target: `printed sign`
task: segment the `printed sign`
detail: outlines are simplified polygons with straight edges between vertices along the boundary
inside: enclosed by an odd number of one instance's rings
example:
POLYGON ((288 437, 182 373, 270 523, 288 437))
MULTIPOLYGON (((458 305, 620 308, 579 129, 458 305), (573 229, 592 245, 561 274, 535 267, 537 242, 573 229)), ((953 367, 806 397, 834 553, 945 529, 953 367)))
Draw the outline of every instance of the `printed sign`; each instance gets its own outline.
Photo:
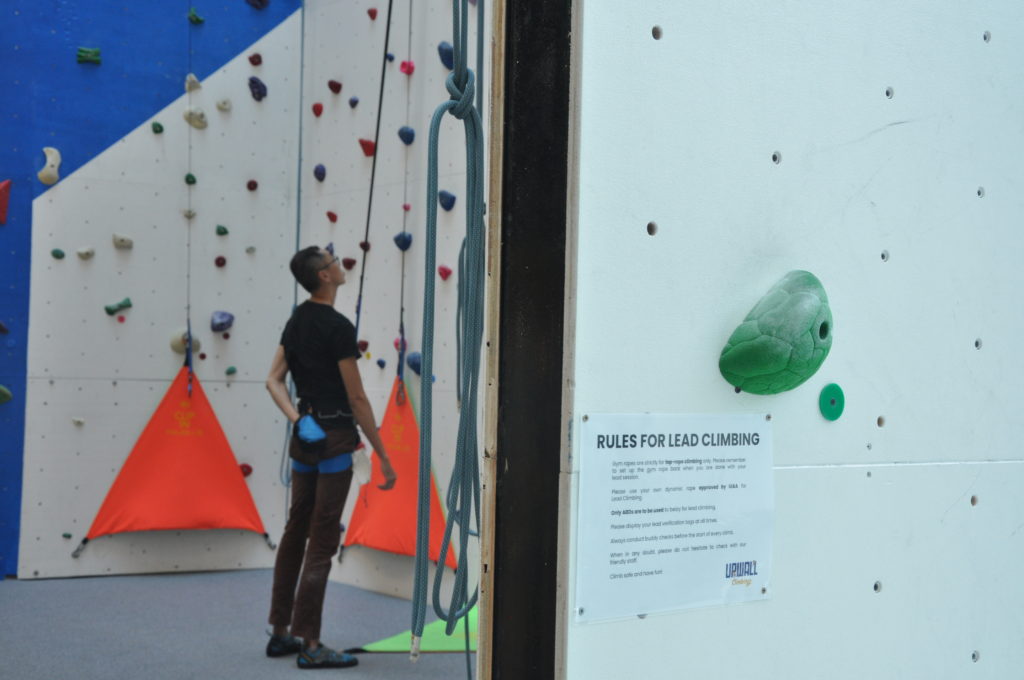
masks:
POLYGON ((576 567, 576 621, 587 622, 695 607, 720 605, 766 599, 770 579, 774 496, 770 421, 763 415, 589 414, 583 418, 578 449, 580 467, 576 567))

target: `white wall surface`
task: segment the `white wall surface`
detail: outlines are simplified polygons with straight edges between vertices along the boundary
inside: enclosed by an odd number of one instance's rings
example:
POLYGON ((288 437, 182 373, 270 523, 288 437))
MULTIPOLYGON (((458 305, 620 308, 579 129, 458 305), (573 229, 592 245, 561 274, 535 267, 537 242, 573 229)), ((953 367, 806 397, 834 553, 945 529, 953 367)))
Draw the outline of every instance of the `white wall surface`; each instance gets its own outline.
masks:
MULTIPOLYGON (((1016 492, 1024 478, 1019 442, 1024 433, 1014 394, 1024 366, 1014 341, 1024 330, 1019 299, 1020 218, 1024 211, 1024 49, 1024 8, 1017 3, 871 2, 851 3, 650 2, 637 7, 593 2, 577 5, 582 30, 574 72, 579 105, 575 300, 571 408, 575 431, 583 413, 772 413, 775 468, 774 584, 767 601, 590 625, 565 620, 564 678, 688 677, 879 678, 1011 677, 1022 664, 1024 587, 1004 569, 1024 558, 1024 507, 1016 492), (718 372, 718 356, 730 333, 773 283, 792 269, 807 269, 822 279, 834 316, 833 350, 817 374, 802 386, 777 396, 738 395, 718 372), (831 381, 845 389, 846 412, 830 423, 817 412, 818 392, 831 381)), ((564 611, 574 611, 575 556, 579 466, 570 449, 565 460, 570 518, 564 611)))

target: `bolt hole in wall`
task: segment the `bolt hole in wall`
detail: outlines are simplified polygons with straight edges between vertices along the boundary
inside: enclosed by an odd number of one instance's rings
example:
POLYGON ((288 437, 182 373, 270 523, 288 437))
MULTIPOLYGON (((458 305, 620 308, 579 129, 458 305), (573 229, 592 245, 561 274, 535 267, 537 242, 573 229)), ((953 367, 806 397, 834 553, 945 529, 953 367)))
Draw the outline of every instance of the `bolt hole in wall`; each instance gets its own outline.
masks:
POLYGON ((976 651, 973 651, 971 657, 973 662, 977 663, 980 659, 980 652, 976 651))
POLYGON ((652 221, 647 224, 647 233, 652 236, 656 235, 658 227, 656 223, 652 221))
POLYGON ((976 349, 981 349, 982 345, 982 340, 979 338, 975 340, 974 345, 976 349))
POLYGON ((970 499, 970 502, 971 506, 976 506, 978 502, 978 498, 976 495, 972 495, 970 499))
POLYGON ((886 87, 885 94, 886 98, 891 99, 894 97, 894 88, 890 87, 886 87))
POLYGON ((881 592, 882 588, 882 584, 880 581, 876 581, 873 586, 873 589, 875 593, 877 593, 881 592))
POLYGON ((991 35, 989 31, 985 31, 983 34, 983 39, 985 43, 990 42, 991 38, 991 35))
POLYGON ((662 36, 662 28, 656 24, 652 29, 652 35, 655 40, 660 40, 662 36))
POLYGON ((879 416, 876 421, 879 428, 884 427, 885 423, 885 417, 883 416, 879 416))
POLYGON ((977 191, 977 195, 980 199, 981 198, 985 196, 985 191, 984 187, 978 187, 977 191))
POLYGON ((890 256, 888 251, 887 250, 883 250, 881 254, 881 258, 883 262, 887 262, 889 260, 890 256))
POLYGON ((782 156, 781 152, 775 151, 772 155, 772 162, 777 165, 781 164, 782 156))

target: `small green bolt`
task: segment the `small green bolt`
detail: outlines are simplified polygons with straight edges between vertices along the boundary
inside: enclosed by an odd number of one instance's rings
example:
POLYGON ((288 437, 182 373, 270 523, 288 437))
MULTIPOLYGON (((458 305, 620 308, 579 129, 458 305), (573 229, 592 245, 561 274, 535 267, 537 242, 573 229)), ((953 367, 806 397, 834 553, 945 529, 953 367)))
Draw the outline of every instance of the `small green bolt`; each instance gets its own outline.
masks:
POLYGON ((221 225, 217 225, 216 228, 216 234, 220 236, 228 235, 229 231, 225 226, 221 225))
POLYGON ((154 121, 151 126, 154 134, 160 134, 165 130, 161 123, 154 121))
POLYGON ((130 298, 126 297, 125 299, 118 303, 107 305, 104 308, 107 314, 111 316, 124 309, 131 308, 132 304, 130 298))
POLYGON ((225 371, 226 375, 230 376, 236 374, 238 369, 234 366, 230 366, 225 371))
POLYGON ((185 182, 189 185, 193 185, 197 182, 196 178, 192 173, 188 173, 185 177, 185 182))
POLYGON ((84 63, 101 64, 100 49, 98 48, 91 48, 79 47, 77 50, 77 63, 84 63))
POLYGON ((51 251, 52 257, 59 260, 65 258, 65 253, 62 249, 56 248, 51 251))
POLYGON ((191 23, 195 25, 201 24, 204 22, 204 18, 198 15, 196 10, 193 6, 189 11, 188 18, 191 23))

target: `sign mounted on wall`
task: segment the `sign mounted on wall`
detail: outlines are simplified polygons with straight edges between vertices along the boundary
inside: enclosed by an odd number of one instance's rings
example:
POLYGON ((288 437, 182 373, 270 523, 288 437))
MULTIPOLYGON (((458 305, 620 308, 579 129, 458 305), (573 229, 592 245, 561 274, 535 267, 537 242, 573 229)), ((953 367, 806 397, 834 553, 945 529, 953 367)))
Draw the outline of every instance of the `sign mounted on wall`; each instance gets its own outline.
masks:
POLYGON ((700 415, 647 414, 587 414, 581 425, 575 615, 581 623, 696 607, 721 605, 767 599, 770 579, 774 503, 771 434, 769 418, 762 414, 700 415))

